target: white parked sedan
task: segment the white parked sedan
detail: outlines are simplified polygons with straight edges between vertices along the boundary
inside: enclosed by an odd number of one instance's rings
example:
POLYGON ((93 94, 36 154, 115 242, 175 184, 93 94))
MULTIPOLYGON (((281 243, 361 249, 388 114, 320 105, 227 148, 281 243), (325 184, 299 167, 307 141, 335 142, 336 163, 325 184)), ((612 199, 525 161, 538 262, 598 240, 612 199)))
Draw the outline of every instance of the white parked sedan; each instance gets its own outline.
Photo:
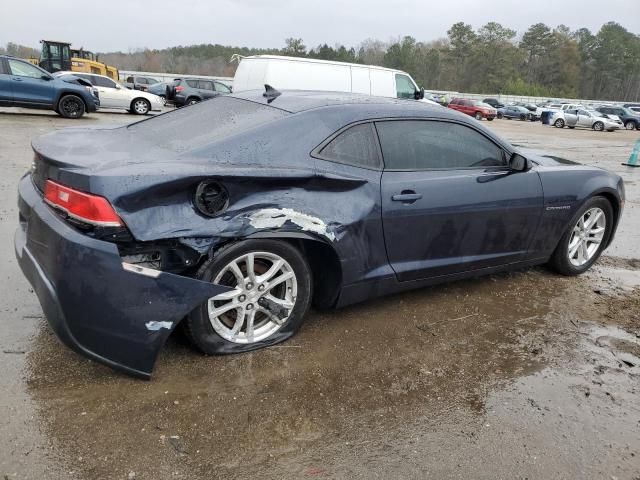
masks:
POLYGON ((151 111, 161 111, 163 106, 164 102, 159 96, 137 90, 130 90, 123 85, 105 76, 93 74, 65 71, 61 72, 56 72, 53 76, 59 76, 72 75, 86 80, 90 82, 95 86, 99 93, 100 103, 100 108, 121 109, 127 110, 131 113, 143 115, 151 111))
POLYGON ((550 124, 561 129, 566 126, 571 129, 578 127, 590 128, 597 131, 601 131, 606 130, 610 132, 622 128, 622 123, 617 117, 606 115, 594 110, 589 110, 582 108, 577 109, 563 110, 553 113, 550 120, 550 124))

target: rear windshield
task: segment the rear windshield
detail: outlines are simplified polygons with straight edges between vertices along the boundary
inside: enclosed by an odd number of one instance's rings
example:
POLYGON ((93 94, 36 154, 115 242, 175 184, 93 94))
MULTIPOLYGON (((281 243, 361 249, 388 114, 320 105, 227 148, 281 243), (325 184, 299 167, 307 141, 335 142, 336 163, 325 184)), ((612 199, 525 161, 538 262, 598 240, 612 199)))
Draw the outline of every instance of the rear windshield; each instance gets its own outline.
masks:
POLYGON ((129 125, 128 129, 162 147, 167 148, 178 153, 198 148, 206 145, 252 129, 260 125, 274 121, 288 115, 288 112, 269 106, 241 99, 225 96, 221 96, 129 125))

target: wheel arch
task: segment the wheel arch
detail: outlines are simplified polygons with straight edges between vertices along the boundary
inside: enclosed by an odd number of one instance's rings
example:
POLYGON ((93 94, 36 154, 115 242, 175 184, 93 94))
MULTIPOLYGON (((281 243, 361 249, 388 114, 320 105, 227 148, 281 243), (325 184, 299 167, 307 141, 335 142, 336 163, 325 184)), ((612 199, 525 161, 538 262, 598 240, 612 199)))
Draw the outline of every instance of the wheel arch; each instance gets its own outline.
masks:
POLYGON ((85 113, 90 113, 87 101, 84 97, 83 92, 79 92, 71 89, 61 89, 57 94, 54 100, 53 105, 54 110, 57 109, 60 102, 63 97, 69 95, 73 95, 81 99, 84 105, 85 113))
MULTIPOLYGON (((263 239, 281 240, 288 243, 299 249, 309 264, 313 280, 313 296, 312 301, 314 306, 321 309, 332 308, 335 304, 342 286, 343 273, 339 255, 334 246, 324 239, 305 232, 285 231, 268 231, 264 232, 258 232, 236 240, 263 239)), ((235 240, 226 244, 235 243, 235 240)))

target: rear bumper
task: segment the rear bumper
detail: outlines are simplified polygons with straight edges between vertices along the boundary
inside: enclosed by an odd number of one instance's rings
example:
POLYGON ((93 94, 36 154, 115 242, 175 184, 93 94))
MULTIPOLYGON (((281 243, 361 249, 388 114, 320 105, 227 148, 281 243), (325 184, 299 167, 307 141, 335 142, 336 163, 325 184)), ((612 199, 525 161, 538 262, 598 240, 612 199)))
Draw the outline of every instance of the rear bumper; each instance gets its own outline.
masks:
POLYGON ((21 180, 19 188, 20 224, 16 232, 14 241, 16 257, 23 272, 34 288, 49 324, 61 341, 74 350, 90 358, 131 375, 146 379, 150 378, 158 354, 171 332, 184 316, 198 305, 227 288, 186 277, 155 271, 141 273, 125 269, 115 244, 91 238, 77 231, 67 224, 45 204, 32 183, 30 175, 21 180))

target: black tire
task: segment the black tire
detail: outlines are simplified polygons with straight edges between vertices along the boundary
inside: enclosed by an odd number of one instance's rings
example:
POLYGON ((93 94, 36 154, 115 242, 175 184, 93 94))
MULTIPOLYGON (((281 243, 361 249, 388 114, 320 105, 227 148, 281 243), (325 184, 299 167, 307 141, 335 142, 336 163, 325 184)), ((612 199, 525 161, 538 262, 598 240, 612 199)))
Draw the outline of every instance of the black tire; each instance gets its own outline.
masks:
POLYGON ((165 90, 166 98, 166 99, 171 100, 175 97, 175 86, 173 85, 167 85, 165 90))
POLYGON ((192 105, 194 105, 200 102, 201 101, 199 98, 195 97, 189 97, 185 102, 185 106, 192 105))
POLYGON ((603 122, 598 121, 593 124, 593 130, 598 131, 602 131, 604 130, 604 126, 603 122))
POLYGON ((487 117, 487 121, 493 121, 494 119, 494 117, 487 117))
POLYGON ((568 126, 569 129, 575 129, 575 126, 568 126))
POLYGON ((588 270, 597 260, 608 243, 611 235, 614 219, 613 209, 611 203, 605 198, 601 196, 594 196, 587 200, 572 218, 558 244, 549 262, 549 266, 554 270, 562 275, 573 276, 581 274, 588 270), (588 262, 581 266, 575 266, 569 260, 567 252, 571 235, 576 224, 580 218, 588 210, 595 207, 600 207, 604 212, 606 220, 605 232, 602 240, 596 252, 588 262))
POLYGON ((476 120, 481 121, 483 117, 482 113, 478 111, 479 112, 475 112, 474 117, 476 120))
POLYGON ((498 113, 497 116, 498 119, 503 119, 503 115, 502 113, 498 113))
POLYGON ((299 250, 287 242, 275 240, 244 240, 222 248, 217 252, 213 258, 205 262, 199 270, 196 276, 201 280, 211 282, 231 262, 241 256, 251 252, 265 252, 277 255, 288 262, 295 274, 298 290, 294 306, 284 324, 275 332, 268 337, 258 342, 252 343, 236 343, 228 340, 219 335, 213 327, 208 315, 208 302, 205 302, 194 310, 182 323, 186 335, 193 345, 206 354, 226 354, 250 351, 279 343, 289 338, 298 330, 302 323, 311 303, 313 286, 312 277, 308 263, 299 250))
POLYGON ((525 121, 527 116, 524 114, 520 114, 519 118, 521 121, 525 121))
POLYGON ((560 118, 555 121, 553 125, 558 128, 562 128, 565 126, 565 122, 564 120, 560 118))
POLYGON ((129 113, 141 115, 146 115, 151 110, 151 106, 150 102, 146 99, 138 97, 131 101, 129 113))
POLYGON ((639 124, 631 120, 630 120, 626 122, 625 123, 624 125, 626 130, 632 130, 637 129, 639 124))
POLYGON ((56 110, 58 114, 65 118, 77 119, 82 117, 84 115, 86 108, 84 101, 78 95, 68 94, 61 97, 58 103, 56 110))

